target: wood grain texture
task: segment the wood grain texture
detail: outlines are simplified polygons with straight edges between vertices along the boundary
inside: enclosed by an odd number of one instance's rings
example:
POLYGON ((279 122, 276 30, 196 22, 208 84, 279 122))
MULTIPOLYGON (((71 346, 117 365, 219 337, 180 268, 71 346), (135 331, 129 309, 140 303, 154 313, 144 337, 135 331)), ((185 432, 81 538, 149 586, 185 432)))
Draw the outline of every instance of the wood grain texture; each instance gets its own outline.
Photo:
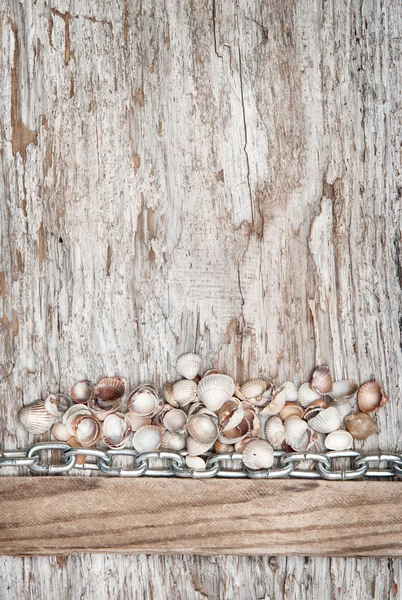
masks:
POLYGON ((3 553, 8 555, 49 554, 66 555, 84 551, 160 554, 215 554, 341 556, 402 556, 402 500, 399 493, 399 481, 385 485, 381 482, 271 481, 184 481, 148 479, 126 481, 118 479, 96 478, 13 477, 3 479, 0 495, 0 543, 3 553), (86 512, 82 507, 92 507, 86 512))
MULTIPOLYGON (((378 414, 379 433, 358 446, 364 449, 402 450, 402 366, 400 325, 401 77, 402 6, 399 0, 303 0, 211 1, 3 0, 1 4, 0 181, 0 294, 1 434, 4 447, 24 446, 31 440, 16 423, 18 409, 49 390, 66 389, 78 378, 124 373, 131 387, 141 381, 173 378, 176 356, 185 350, 199 350, 208 365, 221 367, 240 379, 261 374, 276 379, 306 380, 315 362, 328 362, 336 377, 347 376, 361 380, 375 376, 383 382, 391 401, 378 414)), ((361 559, 134 557, 101 557, 88 554, 67 558, 5 558, 0 561, 0 596, 14 598, 188 598, 395 599, 402 583, 400 561, 361 559)))

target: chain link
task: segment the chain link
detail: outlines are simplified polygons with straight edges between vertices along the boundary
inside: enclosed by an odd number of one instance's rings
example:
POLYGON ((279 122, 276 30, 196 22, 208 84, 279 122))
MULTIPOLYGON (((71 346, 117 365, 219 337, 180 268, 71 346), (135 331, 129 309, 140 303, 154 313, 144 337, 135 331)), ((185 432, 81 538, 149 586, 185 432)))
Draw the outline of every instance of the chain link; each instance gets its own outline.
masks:
POLYGON ((55 442, 45 442, 32 445, 28 450, 0 450, 0 472, 3 467, 27 467, 35 474, 44 474, 49 475, 67 473, 74 469, 99 472, 110 476, 129 477, 174 477, 200 479, 221 478, 275 479, 288 477, 306 479, 345 480, 353 480, 365 478, 402 478, 402 453, 374 454, 362 454, 354 450, 320 453, 305 453, 274 451, 275 462, 272 468, 255 471, 245 466, 241 453, 230 453, 214 455, 207 453, 201 456, 205 459, 205 469, 197 470, 188 467, 185 459, 187 452, 172 452, 164 451, 140 453, 133 449, 126 448, 118 449, 74 448, 65 443, 55 442), (59 461, 46 462, 44 452, 57 451, 60 455, 59 461), (132 467, 118 466, 119 457, 129 457, 132 461, 132 467), (346 459, 349 463, 340 468, 335 468, 334 461, 346 459), (77 458, 82 456, 86 458, 84 464, 77 464, 77 458), (371 463, 378 463, 378 468, 372 468, 371 463), (162 466, 157 461, 167 463, 162 466))

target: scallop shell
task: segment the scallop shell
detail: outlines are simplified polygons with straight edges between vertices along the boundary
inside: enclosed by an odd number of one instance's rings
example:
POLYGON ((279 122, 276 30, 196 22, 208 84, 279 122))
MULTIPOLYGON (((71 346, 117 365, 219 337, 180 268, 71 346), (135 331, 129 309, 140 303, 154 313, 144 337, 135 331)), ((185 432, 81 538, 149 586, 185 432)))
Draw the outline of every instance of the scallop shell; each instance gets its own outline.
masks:
POLYGON ((270 402, 261 412, 262 415, 270 415, 270 416, 279 414, 283 409, 286 403, 287 399, 287 391, 286 387, 280 386, 275 392, 270 402))
POLYGON ((175 432, 172 432, 167 430, 162 434, 161 449, 169 451, 174 451, 178 452, 184 449, 186 445, 186 435, 175 432))
POLYGON ((240 392, 242 396, 246 399, 253 399, 263 395, 267 390, 267 382, 262 379, 251 379, 242 384, 240 388, 240 392))
POLYGON ((160 446, 162 438, 159 428, 151 425, 149 426, 145 426, 137 430, 132 438, 133 448, 139 452, 150 452, 157 451, 160 446))
POLYGON ((345 420, 345 424, 347 429, 355 439, 359 440, 363 440, 377 432, 378 428, 374 420, 366 413, 361 412, 357 412, 357 413, 346 416, 345 420))
POLYGON ((325 395, 329 394, 331 392, 333 383, 332 378, 329 367, 325 365, 317 367, 313 374, 311 382, 311 386, 314 390, 320 394, 325 395))
POLYGON ((188 436, 187 441, 187 450, 189 455, 192 456, 197 456, 203 454, 205 454, 211 448, 212 444, 204 444, 197 441, 193 438, 190 436, 188 436))
POLYGON ((163 423, 164 427, 171 433, 182 433, 186 430, 187 418, 187 414, 182 410, 173 408, 164 414, 163 423))
POLYGON ((87 403, 91 399, 92 395, 92 383, 88 380, 83 380, 74 384, 71 390, 71 396, 72 400, 76 403, 87 403))
POLYGON ((274 455, 272 447, 267 441, 260 439, 253 439, 244 448, 242 457, 243 459, 243 464, 247 467, 254 470, 271 468, 274 462, 274 455))
MULTIPOLYGON (((172 389, 172 396, 174 400, 178 406, 182 407, 186 406, 194 401, 197 395, 197 385, 194 381, 190 380, 182 379, 173 384, 172 389)), ((167 397, 166 396, 166 400, 170 403, 167 397)))
POLYGON ((124 395, 126 387, 126 382, 123 378, 115 376, 116 377, 107 377, 100 379, 93 389, 93 395, 98 397, 98 406, 104 409, 109 409, 113 405, 115 401, 121 399, 124 395))
POLYGON ((233 395, 235 387, 233 379, 227 375, 219 374, 215 374, 202 378, 198 386, 198 394, 199 398, 207 408, 213 411, 218 411, 226 401, 230 399, 233 395))
POLYGON ((313 402, 321 398, 320 394, 311 388, 310 384, 307 382, 301 385, 298 390, 298 400, 301 405, 305 408, 313 402))
POLYGON ((176 368, 177 373, 186 379, 193 380, 198 374, 202 361, 201 357, 199 355, 192 353, 187 353, 180 356, 177 361, 176 368))
POLYGON ((266 422, 264 431, 266 439, 270 443, 272 447, 280 447, 285 437, 285 429, 281 419, 277 416, 272 417, 266 422))
POLYGON ((304 412, 303 408, 298 404, 294 402, 286 402, 284 408, 280 411, 279 415, 282 419, 286 419, 288 417, 293 415, 298 416, 303 419, 304 412))
POLYGON ((323 410, 315 417, 310 419, 308 425, 315 431, 322 433, 329 433, 338 429, 341 425, 342 419, 340 412, 334 407, 330 407, 323 410))
POLYGON ((188 433, 197 441, 203 444, 208 444, 211 446, 216 440, 218 436, 218 428, 215 420, 207 415, 198 413, 193 415, 188 419, 187 426, 188 433))
POLYGON ((214 445, 213 448, 214 452, 218 454, 226 453, 230 453, 234 452, 234 446, 229 444, 225 444, 217 440, 214 445))
POLYGON ((122 448, 126 445, 132 431, 131 422, 127 415, 124 415, 120 413, 115 413, 107 416, 102 424, 102 440, 109 448, 116 449, 122 448))
POLYGON ((144 426, 151 425, 152 421, 152 417, 144 417, 136 415, 133 413, 128 412, 126 416, 130 421, 132 429, 132 431, 136 431, 142 427, 144 426))
POLYGON ((201 457, 197 456, 192 456, 188 455, 185 459, 186 464, 189 469, 192 469, 197 471, 204 470, 206 467, 206 463, 201 457))
POLYGON ((127 410, 139 416, 153 416, 161 404, 161 402, 158 396, 155 386, 148 384, 142 384, 133 391, 129 396, 127 402, 127 410))
POLYGON ((348 432, 343 430, 335 430, 327 435, 324 442, 325 446, 328 450, 341 451, 346 450, 352 447, 353 443, 353 439, 352 435, 348 432))
POLYGON ((44 403, 45 410, 50 414, 55 417, 60 417, 72 406, 72 401, 70 397, 64 394, 57 393, 55 394, 49 394, 44 403))
POLYGON ((334 382, 333 383, 332 390, 330 394, 331 398, 336 401, 345 399, 351 399, 356 393, 358 389, 358 385, 354 382, 350 380, 339 380, 334 382))
POLYGON ((358 404, 360 411, 367 413, 372 412, 381 407, 388 401, 388 399, 383 390, 381 386, 376 381, 372 380, 365 383, 360 386, 358 393, 358 404))
POLYGON ((54 439, 61 442, 67 442, 70 438, 71 437, 67 429, 65 424, 61 422, 56 422, 53 426, 51 430, 51 433, 54 439))
POLYGON ((281 387, 285 388, 287 393, 287 402, 296 402, 298 399, 298 391, 296 386, 293 382, 289 381, 285 381, 282 385, 281 387))
POLYGON ((233 397, 229 400, 223 404, 216 414, 218 414, 219 426, 221 431, 229 430, 237 426, 243 419, 245 414, 242 402, 238 399, 233 397))
MULTIPOLYGON (((92 415, 76 413, 71 419, 71 429, 76 440, 84 447, 89 447, 94 445, 99 440, 101 433, 101 425, 97 419, 92 415)), ((68 429, 68 424, 66 424, 66 428, 68 429)))
POLYGON ((18 418, 22 426, 29 432, 35 434, 42 434, 49 430, 53 424, 55 419, 45 408, 43 400, 38 400, 33 403, 22 408, 19 412, 18 418))

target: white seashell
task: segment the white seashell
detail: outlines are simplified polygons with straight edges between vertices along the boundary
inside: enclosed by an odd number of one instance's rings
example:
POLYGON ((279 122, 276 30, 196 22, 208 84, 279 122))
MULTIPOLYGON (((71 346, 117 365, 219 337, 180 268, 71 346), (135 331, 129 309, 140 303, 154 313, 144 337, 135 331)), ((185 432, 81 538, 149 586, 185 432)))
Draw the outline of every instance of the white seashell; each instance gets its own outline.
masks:
POLYGON ((60 417, 72 406, 72 401, 70 397, 64 394, 58 393, 56 394, 49 394, 44 403, 45 410, 50 414, 55 417, 60 417))
POLYGON ((330 450, 339 451, 346 450, 352 447, 353 443, 353 439, 352 435, 348 432, 343 430, 335 430, 327 435, 324 442, 326 448, 330 450))
POLYGON ((274 447, 280 447, 285 438, 285 429, 281 419, 275 416, 268 419, 265 425, 265 429, 264 430, 267 441, 274 447))
POLYGON ((184 433, 186 427, 187 421, 187 417, 186 413, 182 410, 173 408, 166 413, 163 419, 163 425, 169 432, 174 433, 184 433))
POLYGON ((187 429, 190 436, 200 443, 212 445, 216 440, 218 436, 218 427, 216 421, 208 415, 198 413, 189 417, 187 424, 187 429))
POLYGON ((70 427, 76 440, 84 447, 89 447, 95 444, 99 440, 101 433, 101 424, 93 415, 89 415, 85 413, 76 413, 67 421, 66 428, 69 432, 69 427, 70 427))
POLYGON ((211 448, 212 444, 204 444, 199 442, 190 436, 188 436, 187 441, 187 450, 189 455, 192 456, 197 456, 203 454, 205 454, 211 448))
POLYGON ((139 416, 153 416, 161 404, 161 400, 159 398, 155 387, 150 384, 142 384, 133 391, 129 396, 127 402, 127 410, 139 416))
POLYGON ((340 413, 337 408, 333 407, 329 407, 329 408, 322 410, 318 415, 313 418, 309 420, 308 425, 315 431, 322 433, 329 433, 338 429, 342 422, 342 418, 340 413))
POLYGON ((172 432, 167 430, 162 434, 161 448, 165 450, 172 451, 180 451, 184 449, 186 445, 186 435, 175 432, 172 432))
POLYGON ((225 402, 229 400, 233 395, 235 387, 233 379, 227 375, 219 374, 212 374, 212 375, 202 378, 198 385, 198 394, 199 398, 207 408, 213 411, 219 410, 225 402))
POLYGON ((192 353, 187 353, 180 356, 177 361, 176 368, 177 373, 186 379, 193 380, 198 374, 202 361, 201 357, 199 355, 192 353))
POLYGON ((71 437, 68 431, 67 430, 66 425, 61 422, 56 422, 53 426, 51 430, 51 433, 55 440, 62 442, 67 442, 70 438, 71 437))
POLYGON ((149 452, 156 451, 159 449, 161 442, 161 434, 159 428, 151 425, 149 426, 145 426, 136 431, 132 439, 133 446, 136 451, 140 452, 149 452))
POLYGON ((308 425, 306 421, 297 416, 291 416, 286 419, 284 423, 285 435, 285 440, 288 445, 293 449, 299 448, 303 443, 305 435, 308 429, 308 425))
MULTIPOLYGON (((174 400, 178 406, 182 407, 186 406, 194 401, 197 395, 197 385, 194 381, 190 380, 183 379, 173 384, 172 391, 172 396, 174 400)), ((169 402, 168 398, 165 399, 169 402)))
POLYGON ((18 415, 19 421, 28 432, 39 435, 48 431, 53 424, 55 419, 45 408, 43 400, 37 400, 36 402, 24 407, 20 410, 18 415))
POLYGON ((103 422, 102 427, 102 440, 110 449, 119 449, 125 446, 129 438, 132 431, 131 422, 127 415, 124 415, 120 413, 115 413, 107 416, 103 422))
POLYGON ((315 401, 321 398, 320 394, 311 388, 310 384, 307 382, 301 385, 298 390, 298 400, 301 405, 305 408, 310 404, 315 401))
POLYGON ((274 462, 274 455, 272 446, 267 441, 260 439, 252 439, 245 447, 243 451, 243 464, 247 467, 254 470, 271 468, 274 462))
POLYGON ((178 407, 178 404, 174 398, 172 394, 173 394, 173 386, 174 385, 169 382, 167 382, 164 386, 163 391, 164 397, 167 403, 176 408, 178 407))
POLYGON ((367 413, 373 412, 378 408, 383 406, 388 400, 381 386, 375 381, 368 381, 360 386, 358 394, 358 404, 360 411, 367 413))
POLYGON ((335 407, 339 412, 341 414, 341 418, 343 419, 352 412, 353 409, 349 402, 344 402, 340 403, 338 402, 335 407))
POLYGON ((322 395, 326 395, 330 393, 332 389, 332 377, 328 366, 324 365, 317 367, 313 374, 311 382, 311 387, 316 391, 322 395))
POLYGON ((350 380, 339 380, 334 382, 333 383, 332 390, 330 394, 334 401, 345 399, 350 399, 356 394, 358 387, 356 383, 350 380))
POLYGON ((287 388, 280 386, 276 391, 272 397, 272 399, 266 407, 262 410, 260 414, 265 415, 276 415, 280 413, 284 407, 286 403, 287 399, 287 388))
MULTIPOLYGON (((80 413, 84 412, 88 414, 93 414, 91 410, 86 406, 82 404, 76 404, 72 406, 63 414, 62 421, 65 425, 66 424, 69 418, 73 415, 79 412, 80 413)), ((73 435, 72 432, 71 435, 73 435)))
POLYGON ((287 394, 287 398, 286 401, 289 402, 296 402, 298 399, 298 391, 296 386, 293 382, 289 381, 285 381, 281 386, 281 387, 286 389, 287 394))
POLYGON ((251 399, 256 398, 263 395, 267 389, 267 382, 262 379, 251 379, 242 384, 240 388, 240 392, 242 396, 246 399, 251 399))
POLYGON ((132 429, 132 431, 136 431, 142 427, 144 426, 151 425, 152 421, 152 417, 147 417, 139 416, 133 413, 128 412, 126 416, 130 421, 132 429))
POLYGON ((77 382, 72 388, 71 391, 71 396, 72 400, 76 403, 87 403, 91 399, 92 395, 92 386, 91 382, 87 380, 77 382))
POLYGON ((186 464, 189 469, 192 469, 197 471, 206 469, 206 463, 201 457, 197 456, 192 456, 188 455, 185 459, 186 464))

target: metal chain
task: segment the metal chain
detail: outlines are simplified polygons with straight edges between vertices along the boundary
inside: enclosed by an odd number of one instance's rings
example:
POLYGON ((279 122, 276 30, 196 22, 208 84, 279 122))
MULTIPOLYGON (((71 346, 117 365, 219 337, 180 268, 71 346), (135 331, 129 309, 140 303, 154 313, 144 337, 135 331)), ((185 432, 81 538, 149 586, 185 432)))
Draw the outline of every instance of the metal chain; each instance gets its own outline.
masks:
POLYGON ((50 475, 69 472, 74 469, 96 471, 110 476, 127 477, 174 477, 200 479, 213 478, 231 478, 274 479, 287 477, 305 479, 348 480, 367 478, 382 478, 395 479, 402 478, 402 453, 376 454, 362 454, 354 450, 320 453, 303 453, 274 451, 275 464, 269 469, 255 471, 244 465, 241 453, 230 453, 214 455, 210 453, 202 455, 206 462, 204 470, 194 470, 186 465, 186 452, 172 452, 164 451, 140 453, 129 448, 115 449, 73 448, 64 442, 36 443, 26 450, 0 450, 0 469, 7 467, 27 467, 34 473, 50 475), (57 450, 60 454, 59 462, 47 462, 43 453, 57 450), (132 466, 128 468, 117 465, 119 456, 132 458, 132 466), (340 468, 334 468, 334 461, 344 460, 348 462, 340 468), (83 456, 87 459, 93 459, 77 465, 77 458, 83 456), (163 460, 168 462, 167 467, 150 463, 163 460), (378 467, 372 468, 373 463, 378 467))

